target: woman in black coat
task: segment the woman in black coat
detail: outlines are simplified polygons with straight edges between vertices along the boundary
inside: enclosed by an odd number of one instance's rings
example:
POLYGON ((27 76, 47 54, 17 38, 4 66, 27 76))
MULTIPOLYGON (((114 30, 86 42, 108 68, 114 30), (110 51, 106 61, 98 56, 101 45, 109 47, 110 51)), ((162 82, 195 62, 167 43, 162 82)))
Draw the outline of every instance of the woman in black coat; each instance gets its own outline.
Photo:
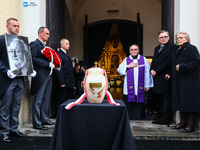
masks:
POLYGON ((194 113, 196 112, 200 112, 200 94, 199 88, 200 90, 199 75, 199 53, 196 47, 190 44, 190 38, 187 32, 178 32, 176 35, 176 41, 178 46, 175 47, 173 51, 172 56, 172 110, 175 111, 179 110, 180 111, 181 121, 180 123, 174 126, 172 126, 172 129, 179 129, 184 128, 183 133, 193 132, 194 128, 193 123, 194 117, 194 113))

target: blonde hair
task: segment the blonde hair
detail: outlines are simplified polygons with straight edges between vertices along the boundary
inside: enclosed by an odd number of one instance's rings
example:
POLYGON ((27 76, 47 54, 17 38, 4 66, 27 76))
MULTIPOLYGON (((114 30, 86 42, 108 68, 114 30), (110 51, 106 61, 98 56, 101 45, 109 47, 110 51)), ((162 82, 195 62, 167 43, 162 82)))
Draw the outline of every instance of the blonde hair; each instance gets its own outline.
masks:
POLYGON ((190 44, 191 40, 189 34, 187 32, 179 31, 181 32, 177 32, 175 36, 176 38, 178 34, 183 34, 184 36, 188 41, 190 44))
POLYGON ((15 21, 19 21, 15 18, 9 18, 8 20, 7 18, 6 25, 9 25, 11 20, 15 21))

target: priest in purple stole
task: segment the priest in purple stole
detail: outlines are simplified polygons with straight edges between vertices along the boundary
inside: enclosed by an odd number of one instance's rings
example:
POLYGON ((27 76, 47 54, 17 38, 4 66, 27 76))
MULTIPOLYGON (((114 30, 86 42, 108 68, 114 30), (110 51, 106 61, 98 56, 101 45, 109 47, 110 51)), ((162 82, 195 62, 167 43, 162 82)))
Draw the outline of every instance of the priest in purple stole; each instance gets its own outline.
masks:
POLYGON ((146 58, 139 54, 139 48, 137 45, 134 45, 130 46, 129 51, 130 55, 124 59, 122 63, 119 66, 117 70, 118 71, 120 75, 124 75, 125 76, 124 80, 123 91, 123 101, 125 104, 127 108, 129 115, 129 119, 132 120, 139 120, 144 117, 145 113, 144 108, 144 91, 148 92, 151 87, 153 87, 153 79, 150 73, 150 66, 146 58))

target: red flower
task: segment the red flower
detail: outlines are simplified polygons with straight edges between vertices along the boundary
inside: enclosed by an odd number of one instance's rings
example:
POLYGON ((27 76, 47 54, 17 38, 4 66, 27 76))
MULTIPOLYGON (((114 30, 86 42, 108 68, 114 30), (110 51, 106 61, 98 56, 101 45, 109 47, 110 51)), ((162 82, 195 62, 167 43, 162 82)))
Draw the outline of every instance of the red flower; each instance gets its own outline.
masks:
POLYGON ((61 66, 62 61, 60 57, 57 52, 49 47, 46 47, 41 50, 42 54, 44 54, 50 62, 52 62, 55 66, 55 68, 60 68, 61 66))

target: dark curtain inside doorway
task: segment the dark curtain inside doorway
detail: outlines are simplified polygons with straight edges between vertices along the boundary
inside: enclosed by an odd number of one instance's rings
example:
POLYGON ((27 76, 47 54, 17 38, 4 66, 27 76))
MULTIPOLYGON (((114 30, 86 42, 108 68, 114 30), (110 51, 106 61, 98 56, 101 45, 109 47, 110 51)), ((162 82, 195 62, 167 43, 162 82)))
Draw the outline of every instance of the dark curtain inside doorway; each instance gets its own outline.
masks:
MULTIPOLYGON (((84 56, 84 60, 88 63, 88 67, 90 67, 94 66, 94 62, 97 61, 100 56, 105 45, 107 40, 109 39, 109 34, 111 27, 113 23, 117 23, 119 32, 119 36, 121 40, 123 47, 127 56, 129 55, 129 47, 133 44, 138 44, 137 37, 137 23, 135 22, 124 20, 105 20, 107 21, 102 21, 90 24, 89 24, 86 26, 85 26, 87 33, 84 37, 87 38, 86 43, 85 42, 87 48, 85 49, 87 56, 84 56)), ((140 43, 142 43, 142 37, 140 40, 140 43)), ((143 50, 139 51, 142 52, 142 51, 143 50)))
POLYGON ((88 28, 88 50, 89 48, 88 57, 88 67, 92 67, 93 66, 95 61, 98 61, 99 56, 100 56, 102 51, 104 47, 106 42, 108 39, 109 32, 112 24, 111 23, 107 23, 105 24, 99 24, 92 26, 88 28))
POLYGON ((124 23, 120 23, 118 24, 119 28, 119 32, 123 47, 127 56, 129 55, 129 47, 133 44, 137 44, 137 32, 136 23, 130 23, 128 24, 124 23))

